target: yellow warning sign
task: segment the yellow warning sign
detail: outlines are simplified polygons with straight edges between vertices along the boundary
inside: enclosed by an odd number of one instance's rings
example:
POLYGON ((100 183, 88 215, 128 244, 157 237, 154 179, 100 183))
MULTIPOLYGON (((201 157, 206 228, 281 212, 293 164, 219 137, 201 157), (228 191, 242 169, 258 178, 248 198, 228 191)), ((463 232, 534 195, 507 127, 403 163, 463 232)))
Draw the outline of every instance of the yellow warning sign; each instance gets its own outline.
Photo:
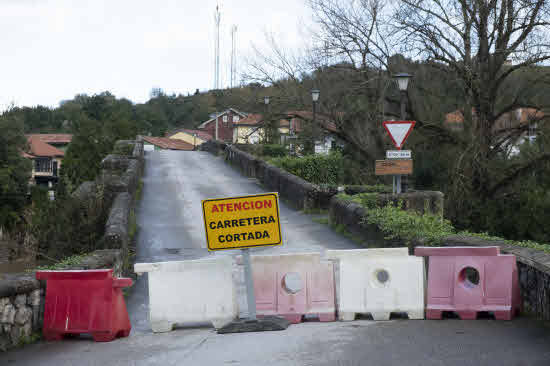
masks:
POLYGON ((232 249, 238 249, 261 246, 282 245, 279 217, 278 194, 274 193, 263 194, 203 200, 202 204, 207 244, 209 251, 232 249))

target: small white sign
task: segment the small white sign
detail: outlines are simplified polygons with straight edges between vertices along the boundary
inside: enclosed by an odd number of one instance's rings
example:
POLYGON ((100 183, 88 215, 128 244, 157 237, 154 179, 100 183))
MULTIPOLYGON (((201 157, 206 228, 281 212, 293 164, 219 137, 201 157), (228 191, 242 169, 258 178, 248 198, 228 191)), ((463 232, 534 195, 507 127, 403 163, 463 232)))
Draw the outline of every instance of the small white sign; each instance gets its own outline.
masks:
POLYGON ((411 150, 389 150, 387 151, 386 152, 386 158, 389 159, 411 159, 412 155, 411 150))

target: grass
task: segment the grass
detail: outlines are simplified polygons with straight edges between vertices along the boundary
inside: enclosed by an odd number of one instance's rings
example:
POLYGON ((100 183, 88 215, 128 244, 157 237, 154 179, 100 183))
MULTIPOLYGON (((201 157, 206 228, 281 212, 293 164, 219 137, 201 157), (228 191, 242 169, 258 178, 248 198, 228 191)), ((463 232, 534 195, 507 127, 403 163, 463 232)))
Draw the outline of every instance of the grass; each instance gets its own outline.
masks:
POLYGON ((85 253, 87 254, 80 254, 67 257, 60 261, 49 265, 45 265, 39 266, 35 269, 40 270, 61 270, 67 268, 67 267, 80 264, 83 258, 89 255, 89 254, 85 253))

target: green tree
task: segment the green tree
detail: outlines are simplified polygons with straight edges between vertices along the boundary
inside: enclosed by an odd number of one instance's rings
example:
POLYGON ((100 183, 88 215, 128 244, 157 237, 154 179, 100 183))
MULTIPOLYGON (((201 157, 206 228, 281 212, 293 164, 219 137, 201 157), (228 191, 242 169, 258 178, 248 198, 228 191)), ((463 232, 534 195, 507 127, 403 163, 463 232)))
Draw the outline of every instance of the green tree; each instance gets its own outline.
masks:
POLYGON ((26 149, 27 143, 23 131, 24 129, 22 124, 18 119, 4 115, 0 117, 0 226, 11 230, 21 219, 22 215, 22 211, 27 202, 27 195, 31 169, 31 161, 21 155, 26 149))

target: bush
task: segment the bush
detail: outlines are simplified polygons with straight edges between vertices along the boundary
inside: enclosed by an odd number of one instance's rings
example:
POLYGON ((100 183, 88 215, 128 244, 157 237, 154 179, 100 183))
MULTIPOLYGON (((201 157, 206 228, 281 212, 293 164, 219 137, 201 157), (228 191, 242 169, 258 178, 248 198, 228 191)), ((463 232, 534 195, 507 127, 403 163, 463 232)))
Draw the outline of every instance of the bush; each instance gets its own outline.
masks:
POLYGON ((438 215, 428 214, 421 214, 411 211, 404 211, 400 205, 396 206, 389 204, 384 207, 376 207, 367 209, 367 215, 362 219, 362 224, 374 224, 387 235, 386 239, 400 239, 406 241, 407 245, 413 242, 422 242, 423 245, 429 245, 434 246, 442 244, 442 240, 447 236, 454 234, 455 230, 450 221, 443 219, 438 215))
POLYGON ((262 155, 266 157, 284 157, 288 155, 288 150, 287 152, 286 146, 282 145, 274 144, 265 144, 267 145, 262 145, 261 154, 262 155))
POLYGON ((338 194, 338 198, 342 199, 346 201, 353 202, 361 205, 369 209, 377 207, 378 197, 378 193, 364 193, 353 195, 349 195, 345 193, 340 193, 342 194, 338 194))
POLYGON ((344 183, 344 160, 341 154, 336 152, 326 155, 310 155, 303 157, 286 157, 274 158, 270 160, 271 163, 309 182, 316 184, 322 184, 335 185, 344 183))

